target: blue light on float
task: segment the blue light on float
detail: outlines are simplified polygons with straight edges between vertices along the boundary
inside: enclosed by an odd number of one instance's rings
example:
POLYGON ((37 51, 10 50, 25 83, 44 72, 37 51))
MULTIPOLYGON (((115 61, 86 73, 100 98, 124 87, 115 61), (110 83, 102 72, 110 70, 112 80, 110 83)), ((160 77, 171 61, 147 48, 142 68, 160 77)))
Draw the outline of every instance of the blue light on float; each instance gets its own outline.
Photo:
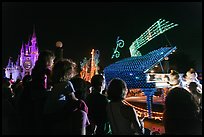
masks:
POLYGON ((162 48, 152 51, 147 54, 142 56, 132 57, 126 58, 116 62, 106 67, 105 66, 104 72, 107 84, 109 83, 111 79, 116 78, 120 78, 124 80, 127 84, 127 86, 129 89, 140 88, 155 88, 155 83, 147 83, 146 80, 146 75, 145 73, 156 65, 160 61, 162 60, 170 54, 177 48, 175 47, 162 47, 162 48))

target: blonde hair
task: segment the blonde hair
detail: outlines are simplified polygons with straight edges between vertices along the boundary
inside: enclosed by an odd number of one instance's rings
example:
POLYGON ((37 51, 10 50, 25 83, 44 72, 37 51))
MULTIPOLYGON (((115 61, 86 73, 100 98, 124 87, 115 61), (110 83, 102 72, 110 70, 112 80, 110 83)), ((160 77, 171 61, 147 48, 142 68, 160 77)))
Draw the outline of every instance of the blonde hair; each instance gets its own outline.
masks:
POLYGON ((77 74, 76 70, 77 66, 75 62, 74 62, 70 59, 62 59, 58 61, 57 61, 53 68, 52 73, 52 79, 53 83, 57 83, 67 81, 69 80, 77 74))

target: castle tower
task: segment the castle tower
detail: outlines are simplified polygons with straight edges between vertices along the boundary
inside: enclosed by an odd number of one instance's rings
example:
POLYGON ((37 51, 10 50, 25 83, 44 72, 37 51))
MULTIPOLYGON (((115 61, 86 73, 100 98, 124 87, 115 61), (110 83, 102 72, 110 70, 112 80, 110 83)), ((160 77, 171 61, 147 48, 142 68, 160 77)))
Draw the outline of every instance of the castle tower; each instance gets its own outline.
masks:
POLYGON ((5 69, 5 75, 7 78, 11 78, 15 81, 19 78, 21 79, 26 75, 28 74, 31 75, 32 70, 34 67, 36 61, 37 61, 39 53, 38 50, 37 44, 37 40, 35 30, 33 27, 33 33, 31 38, 30 36, 27 43, 22 42, 22 46, 20 51, 20 55, 18 55, 18 58, 15 64, 13 62, 10 57, 9 60, 7 67, 5 69))
POLYGON ((37 42, 35 30, 35 26, 33 29, 33 33, 31 41, 32 45, 32 46, 36 47, 37 42))
POLYGON ((21 63, 20 63, 23 70, 22 75, 23 77, 28 74, 31 75, 32 70, 34 67, 36 61, 37 61, 39 53, 38 50, 37 44, 37 40, 35 30, 35 28, 33 28, 33 32, 32 37, 29 37, 28 43, 24 45, 22 45, 21 54, 21 60, 20 58, 21 63))

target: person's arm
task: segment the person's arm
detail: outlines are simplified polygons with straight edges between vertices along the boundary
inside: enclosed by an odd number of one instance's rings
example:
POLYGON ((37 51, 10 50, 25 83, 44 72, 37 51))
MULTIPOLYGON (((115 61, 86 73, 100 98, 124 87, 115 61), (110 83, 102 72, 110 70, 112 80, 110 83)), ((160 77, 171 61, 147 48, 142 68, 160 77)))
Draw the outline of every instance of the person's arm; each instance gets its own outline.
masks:
POLYGON ((87 121, 89 124, 87 113, 83 111, 82 112, 82 122, 81 131, 81 135, 86 135, 86 131, 87 121))

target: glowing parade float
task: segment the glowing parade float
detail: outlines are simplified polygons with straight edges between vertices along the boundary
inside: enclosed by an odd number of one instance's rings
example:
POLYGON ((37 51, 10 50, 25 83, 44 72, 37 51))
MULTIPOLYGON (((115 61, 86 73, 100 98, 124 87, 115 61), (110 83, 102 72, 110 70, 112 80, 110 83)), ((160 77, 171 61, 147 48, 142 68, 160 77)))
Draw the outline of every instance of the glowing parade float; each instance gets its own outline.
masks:
MULTIPOLYGON (((104 72, 107 85, 109 83, 111 79, 116 78, 120 78, 125 81, 130 92, 136 90, 142 90, 142 91, 146 97, 147 107, 147 109, 143 109, 138 107, 132 106, 135 107, 138 112, 139 115, 145 115, 145 117, 153 118, 161 120, 162 118, 162 113, 158 112, 152 112, 152 105, 151 107, 152 97, 157 89, 155 80, 151 80, 151 74, 154 73, 154 76, 160 75, 162 76, 157 79, 161 81, 162 81, 161 78, 165 80, 165 73, 161 64, 162 61, 167 59, 170 54, 176 50, 176 46, 162 47, 158 49, 152 51, 147 54, 143 55, 141 53, 138 49, 140 48, 157 36, 178 25, 179 24, 169 23, 169 21, 165 21, 164 19, 160 19, 157 21, 149 28, 135 40, 129 48, 131 56, 132 57, 125 58, 114 63, 104 68, 104 72), (154 67, 160 65, 162 69, 161 68, 162 72, 161 74, 157 74, 152 71, 154 67)), ((120 55, 119 51, 117 51, 118 46, 120 48, 124 46, 124 41, 123 41, 119 39, 117 41, 117 45, 113 54, 111 58, 115 58, 114 57, 118 58, 120 55)), ((128 103, 127 100, 126 103, 128 103)))
POLYGON ((89 59, 88 60, 85 56, 82 62, 80 62, 81 69, 80 76, 83 79, 90 82, 92 77, 97 74, 98 74, 99 66, 98 67, 100 53, 99 50, 92 49, 91 54, 91 58, 89 59))

